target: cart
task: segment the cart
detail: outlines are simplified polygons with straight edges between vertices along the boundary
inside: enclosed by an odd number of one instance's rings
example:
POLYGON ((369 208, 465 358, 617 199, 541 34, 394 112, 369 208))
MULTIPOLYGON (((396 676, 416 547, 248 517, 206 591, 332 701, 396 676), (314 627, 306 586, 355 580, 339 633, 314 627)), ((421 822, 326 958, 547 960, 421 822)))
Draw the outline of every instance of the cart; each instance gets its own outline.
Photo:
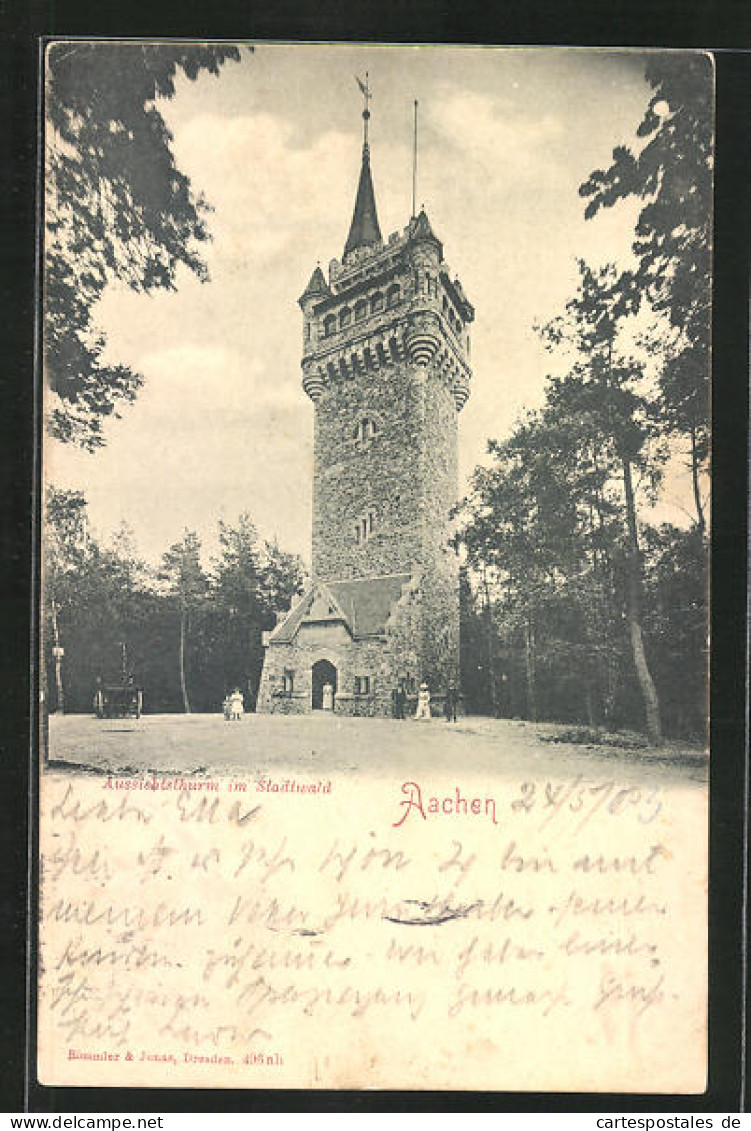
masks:
POLYGON ((132 683, 98 686, 94 698, 94 712, 98 718, 121 718, 130 717, 138 719, 142 713, 143 701, 143 693, 141 688, 132 683))

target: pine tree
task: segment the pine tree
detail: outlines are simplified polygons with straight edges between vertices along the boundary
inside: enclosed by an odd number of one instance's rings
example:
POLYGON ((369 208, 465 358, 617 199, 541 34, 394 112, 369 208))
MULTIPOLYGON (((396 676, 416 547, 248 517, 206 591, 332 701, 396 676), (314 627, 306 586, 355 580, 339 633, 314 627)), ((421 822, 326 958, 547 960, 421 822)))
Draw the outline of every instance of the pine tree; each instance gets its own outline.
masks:
POLYGON ((169 583, 169 591, 178 608, 180 621, 179 648, 179 671, 182 700, 185 713, 191 712, 186 656, 193 615, 207 596, 208 584, 200 559, 201 551, 200 541, 195 533, 186 530, 182 539, 170 547, 162 559, 162 577, 169 583))
POLYGON ((622 544, 627 616, 634 666, 644 702, 647 730, 653 744, 662 742, 659 699, 647 658, 642 627, 642 602, 643 580, 635 476, 638 470, 652 492, 657 487, 666 455, 657 408, 645 387, 644 364, 625 351, 619 340, 619 330, 628 314, 635 309, 638 285, 632 274, 619 272, 612 264, 596 270, 579 260, 580 281, 576 296, 567 304, 565 314, 539 330, 549 349, 568 348, 574 357, 567 377, 550 383, 547 401, 550 410, 579 421, 601 439, 600 451, 610 478, 618 478, 622 492, 624 522, 622 544))

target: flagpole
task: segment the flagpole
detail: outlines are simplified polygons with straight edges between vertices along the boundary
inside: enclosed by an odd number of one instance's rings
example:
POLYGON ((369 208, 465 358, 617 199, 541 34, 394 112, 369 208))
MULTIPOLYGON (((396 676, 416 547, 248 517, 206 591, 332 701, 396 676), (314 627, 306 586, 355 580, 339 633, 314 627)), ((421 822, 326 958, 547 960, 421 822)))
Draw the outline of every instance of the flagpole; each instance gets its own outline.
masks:
POLYGON ((414 122, 413 145, 413 166, 412 189, 412 217, 415 218, 416 214, 416 188, 417 166, 417 145, 418 123, 418 101, 414 100, 414 122))

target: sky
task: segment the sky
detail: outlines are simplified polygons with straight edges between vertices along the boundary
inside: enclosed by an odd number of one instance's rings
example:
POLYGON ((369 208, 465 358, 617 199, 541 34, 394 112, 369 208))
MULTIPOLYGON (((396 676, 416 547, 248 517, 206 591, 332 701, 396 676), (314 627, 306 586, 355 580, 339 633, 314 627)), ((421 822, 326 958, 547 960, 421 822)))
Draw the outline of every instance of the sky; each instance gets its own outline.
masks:
MULTIPOLYGON (((105 426, 106 447, 91 454, 48 440, 44 473, 57 486, 84 490, 94 531, 106 539, 126 521, 142 556, 153 563, 187 528, 199 533, 208 559, 217 547, 217 523, 248 511, 263 536, 308 559, 311 527, 313 406, 301 389, 302 318, 297 302, 317 262, 341 257, 352 214, 361 157, 362 99, 353 77, 368 72, 373 93, 370 128, 371 164, 382 234, 404 229, 411 211, 413 102, 419 100, 418 196, 477 314, 472 328, 473 394, 459 418, 460 490, 485 454, 488 438, 504 438, 522 412, 541 403, 550 360, 532 328, 559 314, 577 286, 576 257, 628 266, 638 203, 628 201, 585 222, 578 187, 594 169, 608 167, 614 145, 632 142, 649 97, 641 53, 559 49, 265 45, 193 83, 181 77, 174 99, 159 104, 174 138, 175 161, 213 206, 206 257, 211 281, 201 284, 185 269, 175 291, 143 296, 114 285, 105 293, 95 317, 107 335, 107 358, 140 372, 146 380, 134 404, 105 426)), ((688 480, 672 473, 660 517, 680 521, 688 480)))

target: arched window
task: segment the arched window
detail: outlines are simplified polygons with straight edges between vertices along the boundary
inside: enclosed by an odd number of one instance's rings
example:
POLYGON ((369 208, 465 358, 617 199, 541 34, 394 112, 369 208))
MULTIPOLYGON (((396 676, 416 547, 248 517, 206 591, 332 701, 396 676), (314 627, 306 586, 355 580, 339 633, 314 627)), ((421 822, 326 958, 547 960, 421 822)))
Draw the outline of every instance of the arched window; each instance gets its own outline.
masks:
POLYGON ((351 322, 351 309, 348 307, 343 307, 339 316, 339 326, 341 330, 349 326, 351 322))
POLYGON ((324 335, 329 336, 335 333, 336 329, 336 318, 334 314, 330 314, 325 317, 324 322, 324 335))
POLYGON ((361 321, 367 316, 367 302, 363 299, 355 303, 354 312, 355 321, 361 321))
POLYGON ((398 303, 400 298, 400 285, 395 283, 388 288, 386 298, 387 307, 392 307, 398 303))
POLYGON ((377 313, 383 310, 384 306, 384 297, 381 292, 377 292, 371 297, 370 304, 371 313, 377 313))

